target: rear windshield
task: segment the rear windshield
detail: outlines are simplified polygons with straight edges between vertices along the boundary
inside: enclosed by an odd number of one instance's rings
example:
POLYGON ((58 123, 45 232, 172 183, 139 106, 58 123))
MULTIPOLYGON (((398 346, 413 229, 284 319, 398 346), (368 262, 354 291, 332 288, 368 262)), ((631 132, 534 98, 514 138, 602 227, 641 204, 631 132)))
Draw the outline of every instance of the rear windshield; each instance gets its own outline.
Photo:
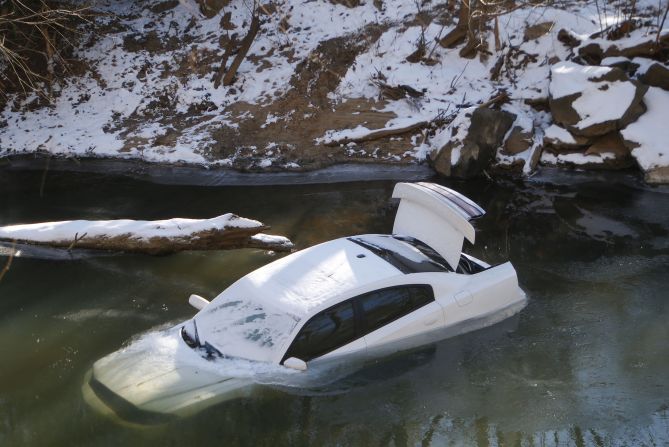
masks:
POLYGON ((413 273, 436 272, 453 272, 447 262, 436 252, 427 245, 416 239, 408 237, 385 235, 366 235, 347 238, 351 241, 366 248, 391 264, 405 274, 413 273))

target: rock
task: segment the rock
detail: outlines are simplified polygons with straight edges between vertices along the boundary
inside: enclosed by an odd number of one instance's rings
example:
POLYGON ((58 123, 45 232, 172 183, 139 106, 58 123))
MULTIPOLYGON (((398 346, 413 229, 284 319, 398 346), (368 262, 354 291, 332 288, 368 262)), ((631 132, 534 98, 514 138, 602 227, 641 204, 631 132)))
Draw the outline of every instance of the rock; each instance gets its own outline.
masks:
POLYGON ((596 139, 592 145, 585 151, 585 155, 596 155, 602 158, 602 166, 611 169, 618 169, 627 168, 633 165, 633 160, 631 156, 630 151, 619 132, 612 132, 596 139))
POLYGON ((545 22, 529 26, 525 29, 524 34, 524 41, 534 40, 550 32, 554 25, 554 22, 550 21, 545 22))
POLYGON ((662 64, 658 63, 653 63, 644 74, 640 75, 639 78, 640 81, 647 85, 661 88, 665 90, 669 90, 669 68, 662 64))
POLYGON ((577 37, 571 32, 565 29, 560 29, 557 36, 558 40, 568 47, 573 48, 578 46, 581 44, 581 40, 577 37))
POLYGON ((592 145, 585 151, 585 155, 594 155, 592 154, 600 155, 604 153, 611 153, 618 157, 626 157, 630 155, 630 151, 626 146, 622 137, 619 132, 612 132, 596 139, 592 145))
POLYGON ((471 119, 469 124, 465 112, 465 117, 460 117, 460 121, 454 121, 453 125, 467 127, 466 129, 459 129, 454 138, 450 138, 446 144, 430 156, 432 166, 439 174, 449 177, 468 178, 480 175, 490 164, 494 158, 497 149, 502 145, 504 137, 515 121, 516 116, 508 112, 482 108, 476 108, 471 114, 471 119))
POLYGON ((669 125, 667 125, 667 116, 669 116, 669 92, 657 87, 650 87, 645 99, 648 110, 644 115, 621 131, 625 144, 631 151, 632 155, 645 174, 646 181, 650 183, 669 183, 669 148, 666 143, 669 139, 669 125))
POLYGON ((561 62, 552 66, 551 70, 550 95, 549 102, 554 121, 566 128, 571 134, 586 137, 597 137, 621 129, 638 118, 645 110, 642 100, 647 90, 646 86, 630 80, 622 70, 612 67, 583 66, 570 62, 561 62))
POLYGON ((339 4, 345 6, 349 8, 353 8, 357 7, 361 5, 361 1, 359 0, 330 0, 330 3, 335 4, 339 4))
POLYGON ((230 3, 230 0, 195 0, 198 4, 201 12, 205 17, 210 18, 215 16, 225 7, 230 3))
POLYGON ((585 137, 576 135, 572 135, 569 131, 562 127, 553 124, 546 129, 543 140, 545 144, 552 147, 557 152, 569 152, 575 150, 583 149, 593 143, 592 139, 585 137))
POLYGON ((159 14, 165 12, 174 8, 179 5, 179 1, 177 0, 169 0, 157 3, 150 8, 152 12, 159 14))
POLYGON ((511 131, 508 137, 504 143, 504 147, 502 152, 508 155, 515 155, 525 151, 531 147, 533 140, 533 136, 531 132, 523 131, 522 127, 516 125, 511 131))
POLYGON ((604 52, 599 44, 595 43, 590 43, 580 48, 578 53, 581 59, 587 63, 593 65, 599 65, 604 57, 604 52))
POLYGON ((633 77, 640 66, 639 64, 632 61, 626 58, 622 57, 612 57, 610 58, 606 58, 601 61, 601 65, 619 68, 626 73, 629 77, 633 77))
POLYGON ((649 169, 645 173, 645 179, 647 183, 654 184, 669 184, 669 166, 662 166, 649 169))
MULTIPOLYGON (((224 29, 230 31, 236 29, 236 27, 234 23, 232 23, 232 14, 229 10, 227 12, 223 14, 219 23, 219 26, 224 29)), ((225 37, 230 38, 226 35, 222 35, 221 38, 225 37)))
POLYGON ((536 98, 528 98, 524 100, 524 103, 528 105, 534 109, 538 111, 550 111, 549 103, 549 99, 546 97, 538 97, 536 98))
POLYGON ((628 47, 620 46, 614 44, 608 47, 604 51, 604 57, 623 56, 629 58, 640 57, 644 57, 653 59, 658 57, 662 57, 663 53, 666 56, 667 51, 669 51, 669 33, 665 33, 656 41, 655 37, 639 44, 628 47))
POLYGON ((549 98, 549 104, 550 110, 554 121, 565 126, 569 126, 577 123, 582 119, 578 113, 572 106, 573 102, 583 94, 579 92, 557 98, 549 98))

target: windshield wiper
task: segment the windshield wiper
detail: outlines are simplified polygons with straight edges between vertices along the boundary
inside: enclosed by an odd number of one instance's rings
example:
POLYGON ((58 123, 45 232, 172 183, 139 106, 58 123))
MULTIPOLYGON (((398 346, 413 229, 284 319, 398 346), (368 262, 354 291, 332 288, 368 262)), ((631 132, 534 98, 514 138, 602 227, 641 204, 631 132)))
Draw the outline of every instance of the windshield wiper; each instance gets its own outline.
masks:
POLYGON ((195 319, 192 320, 195 334, 194 333, 194 338, 187 332, 185 326, 182 326, 180 331, 181 336, 184 341, 189 347, 193 349, 202 347, 199 337, 197 326, 195 319))
POLYGON ((195 334, 193 338, 186 329, 185 326, 182 326, 180 332, 182 338, 187 345, 192 349, 198 349, 203 350, 206 354, 205 358, 208 360, 212 360, 216 357, 226 357, 216 348, 208 342, 201 343, 198 332, 196 321, 192 319, 195 334))

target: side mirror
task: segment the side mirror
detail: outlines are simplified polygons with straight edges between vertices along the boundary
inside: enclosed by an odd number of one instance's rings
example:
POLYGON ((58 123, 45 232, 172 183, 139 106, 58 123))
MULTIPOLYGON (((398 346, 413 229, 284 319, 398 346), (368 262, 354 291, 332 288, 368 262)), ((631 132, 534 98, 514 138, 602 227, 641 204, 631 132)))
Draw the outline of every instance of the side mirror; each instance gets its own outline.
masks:
POLYGON ((282 363, 285 367, 301 371, 303 371, 307 370, 307 364, 303 360, 293 357, 287 359, 282 363))
POLYGON ((190 295, 190 296, 188 301, 191 306, 198 310, 202 310, 205 306, 209 304, 210 302, 204 298, 198 295, 194 294, 190 295))

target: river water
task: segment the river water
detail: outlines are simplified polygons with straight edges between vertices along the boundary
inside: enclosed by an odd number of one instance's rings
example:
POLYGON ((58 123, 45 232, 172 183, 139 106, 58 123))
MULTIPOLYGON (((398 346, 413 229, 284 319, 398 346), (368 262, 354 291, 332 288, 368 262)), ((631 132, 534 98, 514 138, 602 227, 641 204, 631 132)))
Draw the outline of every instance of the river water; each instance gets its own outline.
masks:
MULTIPOLYGON (((477 221, 477 245, 465 250, 493 264, 511 259, 530 302, 518 317, 499 326, 449 339, 376 364, 320 388, 286 391, 259 385, 251 397, 222 403, 191 417, 148 428, 123 425, 96 413, 82 400, 82 380, 94 361, 122 346, 131 337, 183 320, 194 314, 186 299, 192 292, 210 298, 244 274, 276 258, 259 250, 179 254, 162 257, 80 254, 24 250, 0 282, 0 446, 4 446, 377 445, 522 445, 669 445, 669 189, 648 187, 626 174, 596 175, 548 171, 527 180, 444 182, 478 202, 489 213, 477 221)), ((207 217, 230 211, 271 224, 273 233, 288 235, 299 248, 344 235, 391 230, 393 217, 392 181, 270 186, 208 186, 160 185, 114 175, 0 170, 0 225, 68 219, 207 217)), ((9 258, 0 254, 0 269, 9 258)))

